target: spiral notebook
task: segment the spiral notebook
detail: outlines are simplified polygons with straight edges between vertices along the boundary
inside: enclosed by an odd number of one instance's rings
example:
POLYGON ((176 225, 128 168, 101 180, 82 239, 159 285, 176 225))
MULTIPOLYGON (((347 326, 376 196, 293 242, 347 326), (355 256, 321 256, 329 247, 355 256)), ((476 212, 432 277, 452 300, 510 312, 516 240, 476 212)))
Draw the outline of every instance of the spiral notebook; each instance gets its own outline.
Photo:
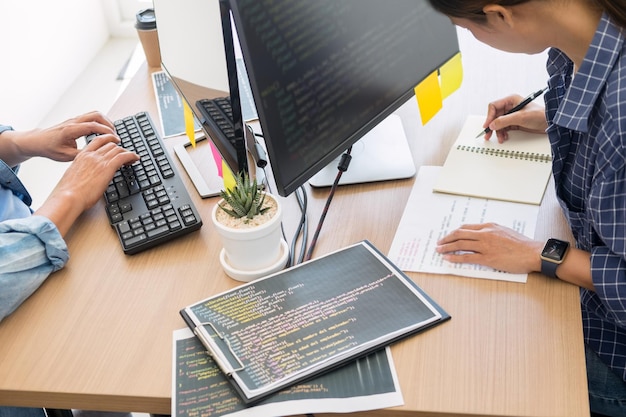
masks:
POLYGON ((546 134, 536 134, 519 131, 510 131, 508 140, 500 144, 494 134, 490 140, 486 141, 483 136, 476 138, 477 133, 483 129, 484 116, 469 116, 447 157, 440 175, 433 189, 436 192, 539 205, 542 199, 551 174, 552 160, 549 141, 546 134))

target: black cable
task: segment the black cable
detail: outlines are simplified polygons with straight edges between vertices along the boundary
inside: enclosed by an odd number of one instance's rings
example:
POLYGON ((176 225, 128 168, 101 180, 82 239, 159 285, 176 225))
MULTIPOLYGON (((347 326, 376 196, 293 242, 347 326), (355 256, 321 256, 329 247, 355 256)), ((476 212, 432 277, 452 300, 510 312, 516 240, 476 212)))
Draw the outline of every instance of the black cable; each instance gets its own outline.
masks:
MULTIPOLYGON (((291 257, 288 266, 292 266, 297 263, 295 261, 296 255, 296 243, 297 239, 301 232, 302 228, 302 215, 301 218, 293 237, 291 241, 290 250, 291 257)), ((301 199, 298 193, 299 189, 298 189, 293 193, 298 201, 300 207, 302 211, 301 199)))
POLYGON ((295 258, 295 246, 298 236, 302 235, 301 238, 301 243, 300 254, 297 263, 301 263, 303 261, 306 250, 307 243, 308 239, 308 218, 307 214, 308 200, 306 191, 304 187, 300 186, 296 191, 296 197, 298 201, 301 212, 301 215, 298 227, 293 239, 293 252, 295 258))
POLYGON ((305 189, 301 185, 294 193, 300 207, 301 215, 298 225, 291 242, 290 249, 290 255, 288 265, 292 266, 298 263, 302 262, 303 257, 306 250, 306 245, 308 237, 308 227, 307 208, 308 204, 307 195, 305 189), (296 245, 298 238, 302 234, 301 242, 300 255, 297 261, 295 260, 296 256, 296 245))
POLYGON ((348 168, 351 158, 350 152, 351 154, 351 147, 343 154, 338 166, 338 172, 331 188, 324 208, 320 217, 320 219, 309 248, 305 260, 310 260, 321 230, 335 192, 342 175, 348 168))

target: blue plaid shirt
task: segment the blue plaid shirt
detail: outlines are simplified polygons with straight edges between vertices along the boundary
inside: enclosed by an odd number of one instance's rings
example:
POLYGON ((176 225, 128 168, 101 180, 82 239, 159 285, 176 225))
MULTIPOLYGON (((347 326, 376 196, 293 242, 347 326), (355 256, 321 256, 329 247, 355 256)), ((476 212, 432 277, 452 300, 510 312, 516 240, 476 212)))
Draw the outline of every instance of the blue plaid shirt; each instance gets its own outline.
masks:
POLYGON ((626 381, 626 48, 623 32, 604 15, 601 20, 591 45, 581 66, 575 74, 572 61, 559 50, 550 49, 547 67, 550 78, 545 96, 549 135, 554 159, 553 167, 557 196, 575 238, 577 247, 591 253, 591 273, 596 292, 581 289, 581 302, 585 342, 617 373, 626 381))
MULTIPOLYGON (((20 304, 36 290, 51 273, 63 267, 68 260, 69 256, 66 244, 55 225, 48 219, 42 216, 32 216, 29 207, 31 200, 30 196, 16 175, 16 171, 0 160, 0 321, 7 315, 14 311, 20 304)), ((11 128, 0 125, 0 141, 2 132, 11 128)))

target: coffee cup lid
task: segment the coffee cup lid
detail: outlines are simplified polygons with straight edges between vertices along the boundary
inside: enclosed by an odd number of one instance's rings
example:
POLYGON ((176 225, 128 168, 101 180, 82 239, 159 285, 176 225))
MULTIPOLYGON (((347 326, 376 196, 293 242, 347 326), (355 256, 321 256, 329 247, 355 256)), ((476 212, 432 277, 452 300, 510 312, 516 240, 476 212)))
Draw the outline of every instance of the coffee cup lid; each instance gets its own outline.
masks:
POLYGON ((148 9, 144 9, 139 11, 136 15, 136 21, 135 28, 142 30, 147 30, 156 29, 156 19, 154 9, 150 8, 148 9))

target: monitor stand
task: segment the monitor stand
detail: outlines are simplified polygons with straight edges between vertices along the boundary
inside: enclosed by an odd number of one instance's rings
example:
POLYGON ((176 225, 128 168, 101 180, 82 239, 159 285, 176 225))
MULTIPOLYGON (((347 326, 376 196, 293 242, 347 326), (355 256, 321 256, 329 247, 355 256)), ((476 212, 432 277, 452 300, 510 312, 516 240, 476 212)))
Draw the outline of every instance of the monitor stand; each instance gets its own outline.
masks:
MULTIPOLYGON (((351 153, 352 157, 348 170, 343 173, 339 185, 362 183, 409 178, 415 175, 416 171, 411 151, 399 116, 394 113, 385 119, 353 145, 351 153)), ((331 186, 334 182, 338 172, 337 165, 341 158, 337 158, 312 177, 309 182, 312 187, 324 187, 331 186)))
MULTIPOLYGON (((206 134, 203 132, 196 136, 196 145, 194 148, 189 141, 174 146, 174 151, 191 180, 199 195, 203 198, 219 196, 224 187, 224 182, 223 178, 219 173, 211 145, 207 139, 206 134)), ((256 169, 250 157, 247 165, 253 169, 253 174, 259 184, 263 184, 265 180, 265 175, 263 169, 256 169)))
POLYGON ((174 150, 182 165, 189 176, 199 195, 203 198, 217 196, 224 187, 223 179, 218 172, 218 168, 214 162, 211 147, 203 133, 196 136, 196 146, 194 147, 188 142, 174 146, 174 150), (202 166, 202 170, 197 168, 202 166))

